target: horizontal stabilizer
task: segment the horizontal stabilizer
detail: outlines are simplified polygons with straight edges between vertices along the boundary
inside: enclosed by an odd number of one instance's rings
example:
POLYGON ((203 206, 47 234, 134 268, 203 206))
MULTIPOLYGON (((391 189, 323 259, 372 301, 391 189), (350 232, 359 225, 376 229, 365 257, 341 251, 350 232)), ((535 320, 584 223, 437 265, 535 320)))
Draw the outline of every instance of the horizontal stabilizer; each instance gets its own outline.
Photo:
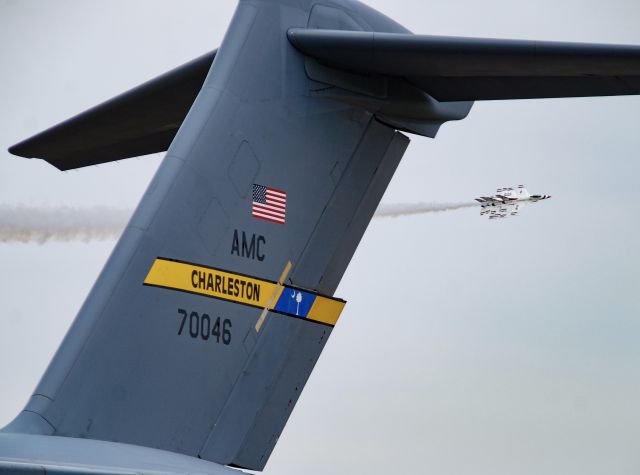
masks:
POLYGON ((22 157, 43 159, 61 170, 66 170, 160 152, 167 150, 199 92, 211 67, 216 51, 212 51, 49 129, 10 148, 11 153, 22 157))
POLYGON ((44 436, 40 435, 2 433, 0 430, 0 475, 160 475, 183 474, 242 475, 238 471, 191 457, 157 449, 105 441, 77 438, 44 436))
POLYGON ((455 101, 629 95, 640 93, 640 46, 613 45, 426 36, 408 34, 310 29, 290 29, 288 35, 291 43, 301 52, 330 67, 360 74, 402 77, 440 101, 455 101))

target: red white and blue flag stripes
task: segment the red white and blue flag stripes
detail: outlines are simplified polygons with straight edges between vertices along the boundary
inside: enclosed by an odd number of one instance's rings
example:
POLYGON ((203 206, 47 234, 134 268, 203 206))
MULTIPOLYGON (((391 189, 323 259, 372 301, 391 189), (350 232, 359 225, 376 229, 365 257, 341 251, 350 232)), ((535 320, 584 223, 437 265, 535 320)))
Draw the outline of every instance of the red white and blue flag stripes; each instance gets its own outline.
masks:
POLYGON ((252 216, 256 218, 261 219, 279 224, 284 224, 286 217, 286 203, 287 193, 264 185, 253 184, 252 216))

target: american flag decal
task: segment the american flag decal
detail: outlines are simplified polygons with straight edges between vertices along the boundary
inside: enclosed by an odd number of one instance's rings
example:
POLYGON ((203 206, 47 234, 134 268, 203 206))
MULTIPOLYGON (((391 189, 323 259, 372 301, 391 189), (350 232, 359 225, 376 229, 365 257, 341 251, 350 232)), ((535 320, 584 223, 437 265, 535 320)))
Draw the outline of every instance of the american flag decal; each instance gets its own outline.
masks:
POLYGON ((256 218, 261 219, 280 224, 285 224, 286 206, 286 192, 262 185, 254 184, 253 189, 252 216, 256 218))

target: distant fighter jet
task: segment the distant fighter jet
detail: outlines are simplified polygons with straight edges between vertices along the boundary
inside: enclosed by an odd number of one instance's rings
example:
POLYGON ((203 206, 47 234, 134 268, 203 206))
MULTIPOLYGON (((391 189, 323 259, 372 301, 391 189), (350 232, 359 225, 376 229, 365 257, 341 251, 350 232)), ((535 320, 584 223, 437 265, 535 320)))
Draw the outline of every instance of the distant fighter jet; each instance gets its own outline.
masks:
POLYGON ((551 195, 531 195, 524 185, 520 185, 515 189, 511 187, 507 188, 498 188, 495 195, 487 197, 483 196, 475 199, 480 204, 483 209, 480 214, 489 217, 489 219, 504 218, 518 215, 525 204, 551 198, 551 195))

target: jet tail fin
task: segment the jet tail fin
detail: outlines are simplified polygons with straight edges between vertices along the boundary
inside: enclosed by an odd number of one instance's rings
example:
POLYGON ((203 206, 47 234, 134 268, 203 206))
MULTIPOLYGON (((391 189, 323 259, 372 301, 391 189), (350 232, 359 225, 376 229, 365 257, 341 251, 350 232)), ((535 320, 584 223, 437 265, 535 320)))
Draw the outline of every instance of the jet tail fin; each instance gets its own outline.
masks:
POLYGON ((299 22, 299 6, 283 2, 241 2, 212 69, 141 202, 25 410, 6 430, 116 442, 163 449, 255 471, 263 469, 345 304, 333 294, 410 140, 361 107, 312 95, 313 82, 306 76, 304 59, 286 40, 286 26, 299 22))
POLYGON ((527 188, 523 185, 518 185, 516 192, 519 199, 527 199, 531 198, 531 194, 528 192, 527 188))

